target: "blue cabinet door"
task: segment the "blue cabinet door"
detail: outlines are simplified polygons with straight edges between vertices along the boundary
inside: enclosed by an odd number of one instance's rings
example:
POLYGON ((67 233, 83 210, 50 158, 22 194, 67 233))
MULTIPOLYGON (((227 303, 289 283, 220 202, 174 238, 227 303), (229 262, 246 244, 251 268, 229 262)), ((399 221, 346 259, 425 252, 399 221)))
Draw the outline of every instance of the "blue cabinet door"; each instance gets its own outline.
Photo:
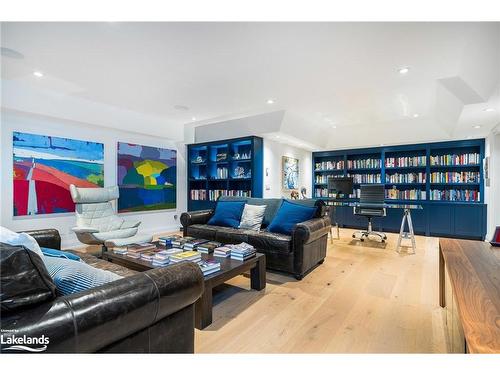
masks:
POLYGON ((454 209, 453 205, 449 204, 432 204, 428 205, 429 231, 431 235, 435 235, 452 236, 454 233, 453 226, 454 228, 453 217, 454 209))
POLYGON ((470 237, 479 239, 483 237, 482 229, 485 225, 483 223, 483 206, 465 205, 457 205, 453 216, 454 220, 454 234, 458 237, 470 237))

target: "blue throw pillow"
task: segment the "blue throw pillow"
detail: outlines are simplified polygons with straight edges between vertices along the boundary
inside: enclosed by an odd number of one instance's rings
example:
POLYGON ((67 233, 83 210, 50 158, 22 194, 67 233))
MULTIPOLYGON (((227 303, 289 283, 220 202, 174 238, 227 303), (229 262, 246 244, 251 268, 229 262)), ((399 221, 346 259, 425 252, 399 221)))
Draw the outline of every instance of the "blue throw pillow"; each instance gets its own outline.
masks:
POLYGON ((278 211, 270 224, 269 223, 268 229, 270 232, 286 234, 287 235, 291 235, 294 227, 297 224, 312 219, 316 213, 317 207, 310 207, 289 202, 284 200, 278 211))
POLYGON ((208 225, 217 225, 227 227, 238 228, 239 226, 245 203, 245 201, 218 201, 216 207, 215 212, 208 222, 208 225))
POLYGON ((41 247, 41 250, 44 256, 48 257, 52 257, 63 258, 76 261, 80 261, 80 257, 72 253, 59 250, 41 247))
POLYGON ((122 278, 122 277, 111 272, 95 268, 83 262, 76 262, 72 260, 61 258, 48 256, 44 256, 43 260, 48 271, 53 280, 59 294, 64 295, 68 295, 96 287, 122 278))

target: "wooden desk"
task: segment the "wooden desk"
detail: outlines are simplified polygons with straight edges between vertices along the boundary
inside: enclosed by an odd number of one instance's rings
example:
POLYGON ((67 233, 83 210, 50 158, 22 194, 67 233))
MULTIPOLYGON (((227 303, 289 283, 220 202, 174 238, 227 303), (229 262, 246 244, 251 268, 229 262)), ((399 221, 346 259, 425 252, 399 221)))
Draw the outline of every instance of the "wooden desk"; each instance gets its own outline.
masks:
POLYGON ((439 239, 439 297, 441 307, 445 308, 446 322, 451 352, 486 353, 500 353, 500 250, 485 242, 477 241, 449 239, 439 239))

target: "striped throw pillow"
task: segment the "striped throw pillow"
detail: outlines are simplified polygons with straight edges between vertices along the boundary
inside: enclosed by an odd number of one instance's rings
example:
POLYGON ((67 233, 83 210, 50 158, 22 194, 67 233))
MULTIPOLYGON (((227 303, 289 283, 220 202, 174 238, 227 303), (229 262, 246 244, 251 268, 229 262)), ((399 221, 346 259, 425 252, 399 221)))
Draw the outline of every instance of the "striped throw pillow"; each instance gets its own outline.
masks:
POLYGON ((87 290, 122 278, 122 277, 111 272, 95 268, 83 262, 76 261, 63 258, 44 256, 43 259, 47 269, 55 284, 59 294, 63 295, 67 295, 87 290))

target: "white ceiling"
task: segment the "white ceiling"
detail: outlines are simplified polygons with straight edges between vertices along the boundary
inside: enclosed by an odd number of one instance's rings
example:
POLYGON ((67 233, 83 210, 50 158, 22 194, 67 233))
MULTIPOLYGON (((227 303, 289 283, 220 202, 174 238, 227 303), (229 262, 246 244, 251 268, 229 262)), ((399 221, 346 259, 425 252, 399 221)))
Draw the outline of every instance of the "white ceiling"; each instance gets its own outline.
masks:
POLYGON ((200 125, 238 116, 282 110, 286 113, 278 131, 269 131, 303 141, 313 148, 337 148, 485 136, 500 120, 500 23, 107 23, 2 23, 1 46, 20 52, 25 58, 2 57, 2 107, 43 113, 49 115, 179 139, 184 136, 183 126, 196 117, 195 125, 200 125), (409 74, 400 75, 397 68, 410 66, 409 74), (35 69, 44 72, 42 79, 32 76, 35 69), (265 104, 268 98, 274 98, 275 104, 265 104), (488 107, 495 108, 495 112, 483 112, 488 107), (175 109, 180 104, 189 110, 175 109))

